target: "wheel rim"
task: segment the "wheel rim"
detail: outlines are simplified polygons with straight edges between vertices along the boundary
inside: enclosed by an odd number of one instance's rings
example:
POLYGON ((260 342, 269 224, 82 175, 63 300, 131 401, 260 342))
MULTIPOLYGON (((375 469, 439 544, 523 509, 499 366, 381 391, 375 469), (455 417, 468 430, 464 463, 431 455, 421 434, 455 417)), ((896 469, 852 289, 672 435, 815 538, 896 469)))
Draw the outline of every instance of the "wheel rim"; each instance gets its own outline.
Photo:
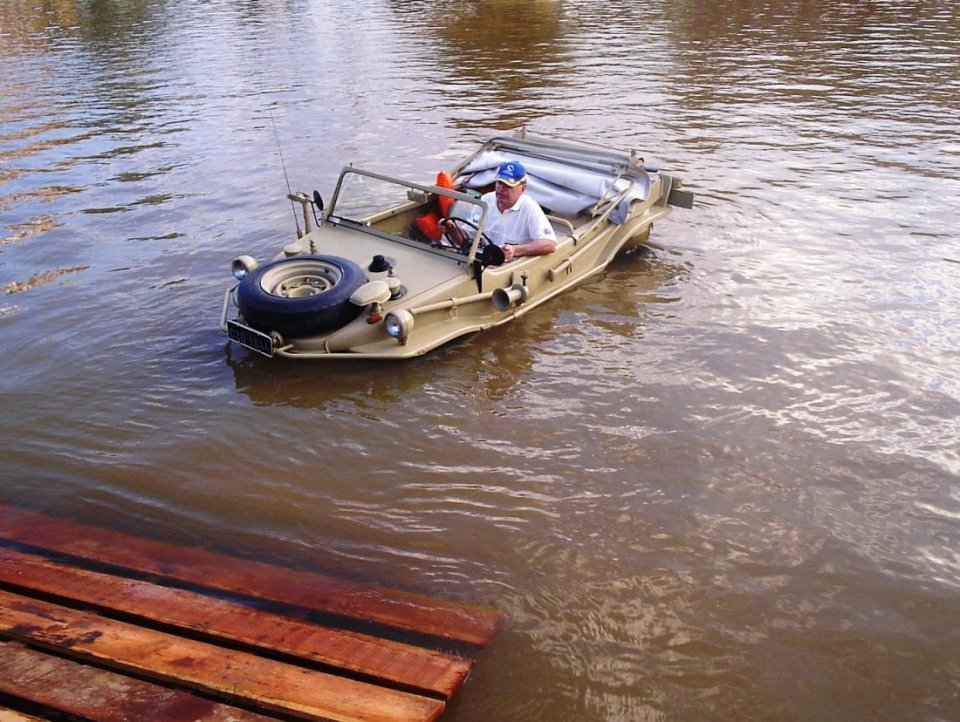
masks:
POLYGON ((315 296, 330 290, 342 280, 342 271, 333 265, 317 261, 301 261, 282 264, 268 271, 262 276, 260 284, 264 292, 276 297, 295 299, 315 296))

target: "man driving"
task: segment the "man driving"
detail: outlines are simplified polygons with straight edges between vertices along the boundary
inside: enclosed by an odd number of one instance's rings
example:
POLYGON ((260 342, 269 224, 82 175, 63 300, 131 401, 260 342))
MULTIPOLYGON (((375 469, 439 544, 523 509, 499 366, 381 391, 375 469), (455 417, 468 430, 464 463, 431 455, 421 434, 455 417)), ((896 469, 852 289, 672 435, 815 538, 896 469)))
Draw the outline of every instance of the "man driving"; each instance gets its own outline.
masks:
MULTIPOLYGON (((542 255, 554 252, 557 243, 555 233, 543 210, 533 198, 525 193, 527 182, 527 173, 523 165, 517 161, 501 163, 496 174, 494 191, 484 194, 480 199, 487 208, 487 218, 484 233, 493 243, 503 249, 506 262, 518 257, 542 255)), ((444 229, 458 245, 464 241, 463 233, 456 224, 445 219, 441 224, 444 229)), ((475 225, 480 222, 480 207, 473 206, 472 218, 467 219, 475 225)))

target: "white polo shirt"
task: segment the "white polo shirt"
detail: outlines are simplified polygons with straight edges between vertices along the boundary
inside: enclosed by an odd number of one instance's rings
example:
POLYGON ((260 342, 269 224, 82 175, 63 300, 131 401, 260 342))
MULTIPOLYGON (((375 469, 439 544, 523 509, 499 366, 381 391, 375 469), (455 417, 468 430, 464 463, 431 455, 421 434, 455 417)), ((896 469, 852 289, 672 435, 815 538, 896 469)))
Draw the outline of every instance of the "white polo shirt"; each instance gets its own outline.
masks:
MULTIPOLYGON (((556 241, 555 233, 545 214, 537 202, 526 193, 522 194, 512 207, 501 213, 498 209, 495 192, 489 192, 480 198, 488 209, 484 233, 497 246, 508 244, 520 244, 539 239, 548 239, 556 241)), ((474 223, 480 223, 480 208, 473 205, 474 223)))

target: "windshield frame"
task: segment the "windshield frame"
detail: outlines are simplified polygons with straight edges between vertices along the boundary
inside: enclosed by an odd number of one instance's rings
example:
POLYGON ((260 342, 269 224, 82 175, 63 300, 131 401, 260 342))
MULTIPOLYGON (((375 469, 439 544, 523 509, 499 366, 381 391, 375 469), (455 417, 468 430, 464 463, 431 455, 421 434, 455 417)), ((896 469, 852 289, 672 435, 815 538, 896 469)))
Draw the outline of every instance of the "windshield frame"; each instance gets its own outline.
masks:
POLYGON ((350 228, 373 235, 387 241, 400 243, 426 251, 453 258, 459 262, 471 265, 476 257, 486 221, 488 211, 486 206, 480 199, 469 194, 433 185, 426 185, 346 165, 341 171, 330 203, 321 216, 321 224, 326 223, 350 228), (480 219, 471 241, 469 251, 466 256, 454 248, 438 248, 429 244, 372 227, 375 222, 429 202, 431 194, 445 196, 480 208, 480 219), (335 210, 346 178, 350 173, 406 188, 408 201, 393 205, 359 219, 338 215, 335 210))

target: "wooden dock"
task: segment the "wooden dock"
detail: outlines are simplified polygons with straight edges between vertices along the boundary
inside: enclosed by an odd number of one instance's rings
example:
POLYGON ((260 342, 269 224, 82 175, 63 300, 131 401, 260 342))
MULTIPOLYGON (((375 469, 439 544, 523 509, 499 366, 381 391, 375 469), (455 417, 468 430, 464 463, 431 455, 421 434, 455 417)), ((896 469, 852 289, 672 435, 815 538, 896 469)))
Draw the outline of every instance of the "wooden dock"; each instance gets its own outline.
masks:
POLYGON ((418 722, 437 719, 470 672, 476 654, 491 640, 499 615, 487 609, 231 557, 201 549, 158 542, 0 505, 0 722, 79 719, 95 722, 265 722, 269 720, 333 720, 375 722, 418 722))

